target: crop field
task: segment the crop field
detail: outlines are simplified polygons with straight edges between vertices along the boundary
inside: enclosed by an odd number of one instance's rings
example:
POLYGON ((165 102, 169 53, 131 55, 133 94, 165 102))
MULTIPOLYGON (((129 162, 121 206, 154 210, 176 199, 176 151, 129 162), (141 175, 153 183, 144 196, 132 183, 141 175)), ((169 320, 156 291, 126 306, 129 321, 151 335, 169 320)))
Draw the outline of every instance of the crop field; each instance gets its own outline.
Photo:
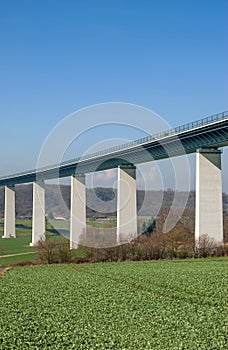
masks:
POLYGON ((82 349, 147 350, 177 350, 181 349, 198 350, 221 350, 226 349, 227 323, 227 266, 228 260, 225 258, 177 261, 162 261, 96 264, 35 266, 14 268, 6 272, 0 280, 0 349, 73 349, 78 350, 82 349))

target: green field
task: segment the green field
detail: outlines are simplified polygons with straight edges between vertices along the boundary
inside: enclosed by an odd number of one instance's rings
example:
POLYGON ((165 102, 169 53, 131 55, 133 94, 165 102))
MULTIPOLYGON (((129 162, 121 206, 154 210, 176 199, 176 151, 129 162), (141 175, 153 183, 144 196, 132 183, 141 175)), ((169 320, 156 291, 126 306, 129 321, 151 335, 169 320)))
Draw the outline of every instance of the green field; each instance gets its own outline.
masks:
MULTIPOLYGON (((5 239, 1 238, 3 235, 3 228, 4 224, 3 220, 0 220, 0 266, 6 266, 17 263, 27 261, 35 261, 36 258, 35 249, 34 247, 30 247, 29 245, 32 240, 32 225, 31 220, 26 220, 16 219, 16 238, 9 238, 5 239), (7 256, 10 255, 15 255, 16 256, 7 256)), ((53 235, 53 239, 57 239, 57 237, 61 234, 67 237, 69 228, 69 221, 65 220, 51 220, 46 223, 46 231, 53 235)), ((73 253, 73 257, 81 257, 85 255, 78 251, 73 253)))
MULTIPOLYGON (((16 238, 2 239, 3 234, 4 222, 1 218, 0 223, 0 266, 6 266, 17 263, 21 262, 30 261, 34 262, 36 258, 35 249, 34 247, 30 247, 29 244, 32 240, 32 221, 28 220, 16 219, 16 238), (14 256, 7 256, 9 255, 13 255, 18 254, 14 256)), ((53 235, 53 239, 56 239, 60 236, 69 237, 69 220, 49 220, 46 223, 46 231, 53 235)), ((112 222, 87 221, 87 226, 101 227, 112 227, 116 224, 112 222)), ((73 258, 80 258, 85 256, 84 250, 83 252, 78 250, 73 252, 73 258)))
MULTIPOLYGON (((17 238, 12 238, 6 239, 0 238, 0 252, 0 256, 7 256, 5 257, 0 257, 0 265, 7 266, 18 262, 27 261, 35 261, 35 253, 34 255, 35 249, 28 244, 31 242, 31 220, 16 220, 16 234, 17 238), (9 257, 7 255, 19 254, 23 253, 22 255, 18 255, 9 257), (24 253, 29 253, 25 255, 24 253)), ((0 220, 0 237, 2 237, 3 233, 3 220, 0 220)))
MULTIPOLYGON (((3 234, 3 228, 4 224, 3 220, 0 220, 0 268, 8 266, 13 264, 18 263, 29 261, 34 262, 36 261, 36 248, 28 246, 32 240, 32 225, 31 220, 26 220, 16 219, 16 238, 9 238, 5 239, 1 238, 3 234)), ((69 236, 69 220, 49 220, 46 224, 46 231, 52 235, 53 235, 52 239, 57 241, 62 234, 65 238, 69 236)), ((72 251, 72 259, 85 257, 85 251, 81 249, 76 250, 72 251)))
POLYGON ((177 261, 163 261, 95 264, 34 266, 22 268, 18 267, 6 272, 0 281, 0 312, 1 316, 0 325, 0 349, 73 349, 78 350, 82 349, 147 350, 188 350, 219 350, 226 349, 227 323, 227 270, 228 260, 225 258, 177 261))

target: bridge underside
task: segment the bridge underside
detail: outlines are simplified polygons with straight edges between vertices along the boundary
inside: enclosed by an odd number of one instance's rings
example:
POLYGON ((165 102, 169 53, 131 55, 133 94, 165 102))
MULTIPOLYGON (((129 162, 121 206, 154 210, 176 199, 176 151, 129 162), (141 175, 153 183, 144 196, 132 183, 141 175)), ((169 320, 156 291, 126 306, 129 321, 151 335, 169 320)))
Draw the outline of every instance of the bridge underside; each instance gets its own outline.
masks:
POLYGON ((111 169, 118 167, 118 196, 117 219, 117 242, 123 234, 122 227, 133 237, 137 234, 136 213, 136 180, 131 171, 135 172, 135 164, 143 163, 192 153, 196 153, 196 216, 195 237, 197 241, 202 234, 207 234, 218 242, 223 241, 222 202, 221 157, 221 153, 218 148, 228 145, 228 115, 225 111, 222 116, 218 115, 217 119, 213 117, 211 122, 204 124, 204 120, 196 122, 196 126, 191 129, 185 126, 158 135, 152 136, 91 155, 53 166, 5 177, 0 179, 0 186, 5 186, 5 216, 4 237, 15 236, 15 194, 13 186, 19 184, 33 182, 33 227, 32 244, 36 243, 39 238, 44 234, 45 229, 44 188, 42 183, 46 180, 71 176, 71 246, 75 247, 74 242, 77 238, 78 232, 82 233, 86 226, 85 205, 85 183, 83 179, 87 173, 111 169), (131 189, 130 202, 123 206, 126 190, 126 186, 131 189), (84 200, 79 202, 79 197, 84 200))
POLYGON ((106 154, 102 152, 93 156, 84 157, 47 168, 39 169, 25 173, 18 174, 0 179, 0 186, 11 185, 16 184, 33 182, 39 180, 44 180, 53 179, 71 176, 80 173, 87 173, 115 168, 121 165, 136 164, 148 162, 193 153, 202 148, 218 148, 228 145, 228 120, 226 119, 219 123, 210 125, 210 124, 198 129, 184 131, 176 135, 166 136, 160 139, 155 139, 137 144, 137 141, 129 143, 130 147, 113 151, 106 154))

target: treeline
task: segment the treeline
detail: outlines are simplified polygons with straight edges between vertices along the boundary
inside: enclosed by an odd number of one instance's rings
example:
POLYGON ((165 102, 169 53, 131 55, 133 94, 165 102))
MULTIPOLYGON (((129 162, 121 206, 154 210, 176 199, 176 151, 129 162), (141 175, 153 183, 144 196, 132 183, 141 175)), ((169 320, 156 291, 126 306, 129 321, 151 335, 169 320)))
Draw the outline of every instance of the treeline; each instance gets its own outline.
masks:
POLYGON ((86 262, 109 262, 132 261, 154 260, 163 259, 176 259, 195 258, 219 256, 228 256, 228 245, 218 245, 206 234, 201 236, 196 250, 193 242, 184 232, 174 232, 171 234, 155 233, 149 237, 145 235, 140 236, 138 240, 127 244, 115 247, 98 249, 94 248, 86 248, 86 262))
MULTIPOLYGON (((162 259, 173 259, 196 258, 212 256, 223 256, 228 255, 228 217, 226 214, 226 221, 224 222, 225 234, 224 239, 226 243, 217 243, 206 234, 206 233, 201 236, 198 242, 195 242, 194 231, 194 214, 193 210, 185 209, 184 213, 173 229, 166 233, 163 232, 163 227, 168 215, 169 209, 163 209, 156 221, 152 220, 145 232, 136 239, 129 243, 118 246, 107 248, 98 248, 94 247, 86 248, 86 257, 90 262, 123 261, 130 261, 162 259), (147 230, 149 226, 151 230, 147 230)), ((93 236, 97 235, 96 230, 90 232, 91 244, 93 236)))
POLYGON ((37 261, 43 263, 68 263, 72 262, 76 263, 91 262, 108 262, 131 261, 156 260, 161 259, 174 259, 197 258, 219 256, 228 256, 228 244, 219 244, 209 237, 206 233, 200 237, 199 241, 195 243, 194 234, 194 218, 191 212, 187 209, 182 217, 174 228, 165 234, 163 231, 164 224, 168 214, 168 210, 164 209, 156 220, 151 220, 151 230, 147 230, 141 235, 129 243, 115 246, 116 240, 116 230, 112 229, 105 233, 101 233, 98 228, 92 227, 88 229, 82 236, 80 241, 81 245, 79 247, 84 257, 73 259, 73 251, 70 250, 69 240, 62 237, 53 241, 50 235, 46 235, 46 239, 42 239, 37 245, 37 261), (108 246, 105 248, 98 248, 102 246, 108 246))

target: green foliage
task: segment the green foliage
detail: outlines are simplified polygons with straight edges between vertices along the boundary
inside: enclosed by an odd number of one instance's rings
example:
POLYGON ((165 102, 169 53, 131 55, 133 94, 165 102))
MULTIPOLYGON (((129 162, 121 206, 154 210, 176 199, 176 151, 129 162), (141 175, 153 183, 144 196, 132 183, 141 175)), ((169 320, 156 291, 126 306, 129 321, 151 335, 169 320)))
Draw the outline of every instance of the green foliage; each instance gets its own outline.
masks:
POLYGON ((147 235, 147 236, 151 235, 154 231, 156 227, 156 222, 155 218, 151 217, 151 219, 149 219, 146 223, 145 221, 143 222, 141 232, 147 235))
POLYGON ((6 350, 61 349, 90 350, 96 349, 129 350, 226 350, 226 328, 227 280, 226 276, 227 266, 227 258, 207 260, 161 261, 124 263, 69 265, 51 265, 14 268, 6 273, 0 281, 0 348, 6 350))

